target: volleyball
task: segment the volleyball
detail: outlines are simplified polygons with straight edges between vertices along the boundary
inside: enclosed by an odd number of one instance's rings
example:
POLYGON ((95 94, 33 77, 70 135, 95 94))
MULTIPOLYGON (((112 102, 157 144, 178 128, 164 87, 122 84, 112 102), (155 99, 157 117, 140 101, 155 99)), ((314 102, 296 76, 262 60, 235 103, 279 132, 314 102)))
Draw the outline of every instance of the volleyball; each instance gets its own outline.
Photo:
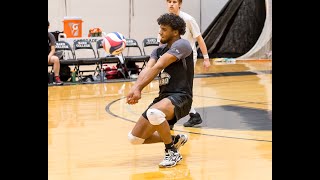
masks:
POLYGON ((103 37, 103 43, 102 41, 103 48, 107 53, 113 55, 117 55, 121 53, 125 48, 126 46, 126 42, 125 38, 121 33, 117 32, 112 32, 110 33, 109 33, 104 36, 103 37))

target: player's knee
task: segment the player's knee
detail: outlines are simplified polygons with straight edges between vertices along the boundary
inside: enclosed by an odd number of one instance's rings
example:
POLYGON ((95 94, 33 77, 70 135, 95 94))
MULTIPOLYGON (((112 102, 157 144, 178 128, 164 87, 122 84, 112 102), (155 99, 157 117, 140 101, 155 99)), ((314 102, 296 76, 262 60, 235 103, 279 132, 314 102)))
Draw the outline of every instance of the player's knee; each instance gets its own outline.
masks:
POLYGON ((151 108, 147 110, 147 114, 146 112, 149 122, 153 125, 159 125, 165 121, 166 120, 165 117, 166 116, 163 112, 159 110, 154 108, 151 108))
POLYGON ((128 139, 131 144, 135 145, 140 144, 144 144, 142 143, 146 140, 141 138, 140 138, 133 135, 132 136, 131 130, 128 134, 128 139))
POLYGON ((56 56, 54 56, 52 57, 55 63, 60 63, 60 61, 58 57, 56 56))

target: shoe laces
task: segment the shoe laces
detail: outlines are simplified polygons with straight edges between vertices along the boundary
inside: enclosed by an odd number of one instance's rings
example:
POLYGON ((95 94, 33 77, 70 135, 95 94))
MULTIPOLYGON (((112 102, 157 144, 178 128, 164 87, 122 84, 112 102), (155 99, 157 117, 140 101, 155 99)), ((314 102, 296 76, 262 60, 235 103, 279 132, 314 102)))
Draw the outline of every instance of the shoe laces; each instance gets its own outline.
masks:
POLYGON ((164 160, 168 160, 167 161, 171 160, 174 155, 175 152, 173 150, 167 149, 169 150, 165 150, 165 155, 164 160))

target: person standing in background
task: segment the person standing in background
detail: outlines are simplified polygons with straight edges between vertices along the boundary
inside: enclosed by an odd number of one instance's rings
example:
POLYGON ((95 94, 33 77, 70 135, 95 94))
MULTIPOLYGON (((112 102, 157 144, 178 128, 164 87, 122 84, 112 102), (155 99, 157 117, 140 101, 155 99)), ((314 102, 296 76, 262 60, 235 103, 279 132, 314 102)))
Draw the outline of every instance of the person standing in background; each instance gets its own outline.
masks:
MULTIPOLYGON (((209 57, 206 45, 200 31, 200 29, 197 23, 194 18, 190 15, 180 10, 182 4, 182 0, 166 0, 168 13, 172 13, 175 14, 179 16, 185 21, 186 25, 186 33, 182 36, 181 37, 189 41, 193 51, 193 54, 194 66, 196 66, 197 58, 197 54, 196 41, 197 41, 204 58, 203 65, 203 66, 207 71, 211 64, 209 60, 209 57)), ((192 107, 189 114, 190 115, 190 119, 182 125, 186 127, 192 127, 195 125, 200 124, 202 123, 202 119, 199 113, 192 107)), ((170 128, 173 129, 173 125, 171 125, 170 128)), ((158 37, 158 42, 159 40, 159 35, 158 37)))

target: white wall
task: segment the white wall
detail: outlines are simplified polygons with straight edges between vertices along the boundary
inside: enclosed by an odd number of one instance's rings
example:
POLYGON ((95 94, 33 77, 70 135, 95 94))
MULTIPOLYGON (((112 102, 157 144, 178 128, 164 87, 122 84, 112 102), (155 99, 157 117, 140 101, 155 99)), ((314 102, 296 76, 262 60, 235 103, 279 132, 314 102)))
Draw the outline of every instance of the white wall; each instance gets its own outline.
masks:
POLYGON ((63 31, 63 18, 65 15, 65 8, 64 1, 66 0, 48 0, 48 19, 50 22, 50 26, 49 31, 57 31, 55 30, 63 31))
POLYGON ((201 2, 201 25, 199 25, 200 27, 201 32, 204 32, 206 29, 214 19, 219 13, 229 0, 200 0, 201 2))
MULTIPOLYGON (((157 18, 162 14, 166 12, 166 5, 165 0, 99 0, 48 0, 48 19, 51 25, 49 31, 57 31, 55 30, 63 31, 63 22, 64 16, 72 16, 81 17, 83 21, 82 28, 82 36, 86 37, 90 28, 95 27, 101 27, 106 32, 118 31, 126 37, 130 37, 136 39, 140 45, 144 37, 156 37, 158 32, 157 18), (132 6, 130 9, 130 2, 132 2, 132 6)), ((184 0, 182 6, 181 10, 186 12, 194 17, 200 26, 202 32, 205 30, 228 0, 184 0)))

